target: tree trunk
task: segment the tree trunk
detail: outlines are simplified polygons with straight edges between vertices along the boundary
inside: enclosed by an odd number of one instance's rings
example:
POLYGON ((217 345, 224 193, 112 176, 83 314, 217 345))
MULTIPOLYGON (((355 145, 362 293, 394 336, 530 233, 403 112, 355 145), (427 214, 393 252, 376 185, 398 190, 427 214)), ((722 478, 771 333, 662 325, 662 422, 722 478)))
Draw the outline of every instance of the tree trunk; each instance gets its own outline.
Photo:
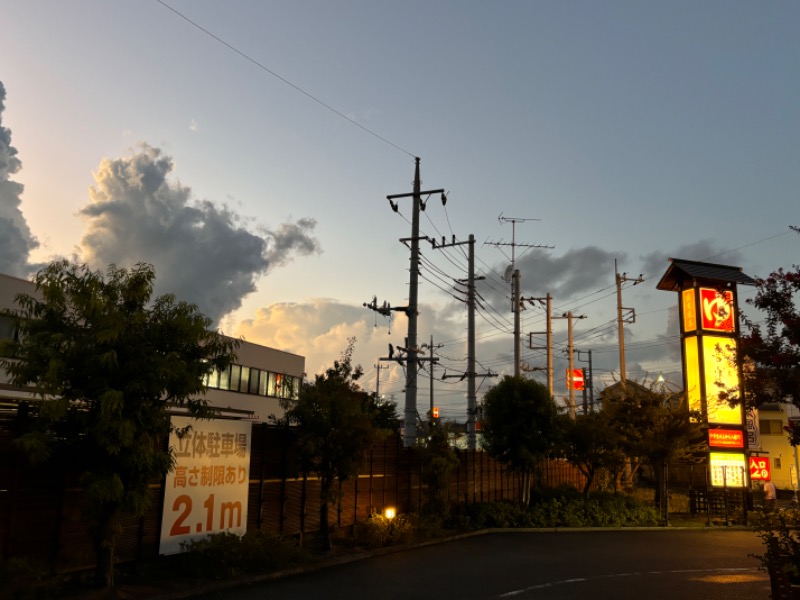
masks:
POLYGON ((96 577, 98 584, 110 588, 114 588, 114 570, 115 536, 117 509, 114 505, 105 504, 98 509, 94 540, 96 559, 96 577))
POLYGON ((322 547, 325 550, 331 550, 333 546, 331 537, 329 519, 329 504, 332 481, 323 476, 320 481, 321 485, 320 494, 320 532, 322 547))

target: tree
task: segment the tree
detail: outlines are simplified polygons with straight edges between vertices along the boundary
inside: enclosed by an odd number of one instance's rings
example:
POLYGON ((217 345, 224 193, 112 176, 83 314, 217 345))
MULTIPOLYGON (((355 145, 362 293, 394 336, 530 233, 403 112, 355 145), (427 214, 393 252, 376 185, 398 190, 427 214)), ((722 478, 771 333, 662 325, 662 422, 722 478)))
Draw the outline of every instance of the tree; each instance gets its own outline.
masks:
POLYGON ((420 443, 417 449, 421 465, 421 480, 426 485, 427 501, 423 511, 432 516, 448 518, 450 509, 450 483, 452 474, 459 467, 459 457, 449 443, 450 438, 448 425, 435 419, 431 423, 428 433, 420 443))
POLYGON ((683 461, 695 461, 707 453, 706 438, 700 422, 700 415, 689 410, 685 394, 664 392, 629 382, 618 396, 610 396, 604 404, 603 410, 607 411, 610 424, 619 436, 622 449, 627 457, 648 465, 653 469, 656 480, 655 504, 664 510, 666 499, 666 467, 671 463, 683 461))
MULTIPOLYGON (((778 269, 765 278, 756 278, 756 295, 746 302, 763 313, 764 322, 757 322, 743 314, 742 319, 745 331, 740 340, 740 353, 744 366, 744 397, 734 391, 728 398, 734 400, 744 400, 747 406, 757 407, 766 402, 776 402, 791 403, 800 408, 800 313, 794 302, 800 290, 800 267, 796 266, 791 270, 778 269)), ((793 438, 796 444, 800 439, 793 438)))
POLYGON ((538 382, 520 377, 506 376, 484 395, 482 429, 485 448, 489 454, 514 471, 522 474, 523 482, 520 501, 526 505, 530 499, 531 476, 541 461, 553 452, 559 436, 558 427, 558 411, 547 387, 538 382))
POLYGON ((173 449, 164 447, 170 426, 169 412, 179 407, 200 418, 212 415, 204 398, 203 376, 213 369, 225 369, 235 358, 236 341, 209 330, 211 322, 193 306, 166 294, 151 301, 155 274, 151 265, 140 263, 130 270, 110 265, 106 275, 64 260, 53 262, 35 275, 36 294, 20 294, 15 318, 19 334, 16 339, 5 342, 0 363, 14 385, 32 387, 40 400, 31 406, 33 417, 15 441, 33 461, 53 460, 82 484, 94 533, 99 577, 109 586, 113 586, 114 536, 118 517, 123 510, 142 516, 151 502, 149 484, 163 479, 174 464, 173 449))
POLYGON ((561 416, 563 436, 560 445, 561 451, 568 462, 576 466, 586 478, 583 493, 587 499, 597 474, 604 469, 616 474, 625 464, 625 456, 622 449, 620 436, 610 423, 608 413, 603 411, 579 416, 573 420, 564 415, 561 416))
POLYGON ((315 472, 320 479, 320 532, 324 549, 332 548, 328 513, 330 503, 336 500, 339 490, 337 484, 357 476, 367 451, 390 423, 385 404, 377 402, 373 395, 361 390, 357 382, 364 375, 361 366, 353 366, 352 361, 355 339, 351 338, 341 358, 323 373, 316 375, 313 382, 304 381, 296 398, 288 398, 281 401, 282 406, 286 412, 282 424, 298 426, 298 441, 301 464, 304 472, 315 472))

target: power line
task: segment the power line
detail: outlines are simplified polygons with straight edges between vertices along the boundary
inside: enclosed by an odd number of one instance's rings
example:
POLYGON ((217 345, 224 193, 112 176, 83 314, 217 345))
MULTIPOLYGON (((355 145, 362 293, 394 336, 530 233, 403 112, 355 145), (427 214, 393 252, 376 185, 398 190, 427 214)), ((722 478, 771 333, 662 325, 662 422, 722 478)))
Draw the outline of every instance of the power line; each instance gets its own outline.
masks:
POLYGON ((260 62, 191 19, 162 0, 155 0, 160 4, 199 30, 256 66, 307 97, 338 116, 378 139, 398 150, 414 158, 417 156, 373 131, 298 86, 269 68, 260 62))

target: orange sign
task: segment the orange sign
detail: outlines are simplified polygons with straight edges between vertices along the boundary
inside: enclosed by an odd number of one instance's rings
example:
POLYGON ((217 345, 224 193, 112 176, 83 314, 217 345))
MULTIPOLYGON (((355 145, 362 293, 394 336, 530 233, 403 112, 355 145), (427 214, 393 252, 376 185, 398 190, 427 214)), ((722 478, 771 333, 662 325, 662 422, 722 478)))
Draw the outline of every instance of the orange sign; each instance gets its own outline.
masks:
POLYGON ((751 456, 749 460, 749 471, 751 480, 769 481, 771 479, 770 462, 768 457, 763 457, 751 456))
POLYGON ((570 379, 570 371, 568 368, 566 372, 567 385, 567 389, 571 389, 571 385, 573 385, 575 390, 583 390, 585 386, 583 371, 582 369, 572 369, 572 376, 570 379))
POLYGON ((700 288, 702 324, 703 329, 710 330, 733 332, 735 327, 734 316, 733 295, 731 291, 720 291, 710 288, 700 288))
POLYGON ((742 431, 736 430, 712 429, 708 429, 709 441, 709 446, 719 448, 744 448, 744 435, 742 431))

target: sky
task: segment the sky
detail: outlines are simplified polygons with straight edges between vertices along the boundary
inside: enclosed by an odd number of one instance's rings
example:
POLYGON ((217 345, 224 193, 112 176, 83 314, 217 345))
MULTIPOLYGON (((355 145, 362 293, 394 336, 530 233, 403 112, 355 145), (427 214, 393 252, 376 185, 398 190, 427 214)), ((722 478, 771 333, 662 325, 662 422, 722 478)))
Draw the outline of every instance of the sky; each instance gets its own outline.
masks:
MULTIPOLYGON (((411 201, 402 198, 395 214, 385 196, 412 192, 415 157, 419 157, 422 189, 447 189, 447 205, 432 195, 420 217, 422 236, 464 242, 474 234, 478 301, 477 316, 478 397, 513 368, 511 287, 502 278, 511 262, 520 271, 522 298, 552 297, 555 317, 572 311, 576 367, 586 367, 590 349, 595 389, 619 379, 615 270, 626 275, 621 304, 635 311, 635 322, 625 325, 626 377, 647 383, 662 374, 671 386, 681 387, 676 294, 655 290, 672 257, 734 265, 755 278, 799 262, 797 191, 800 187, 800 4, 795 2, 473 1, 298 0, 142 0, 137 2, 0 0, 0 272, 27 278, 49 260, 65 256, 98 268, 146 261, 156 266, 157 290, 196 303, 224 333, 304 356, 309 376, 325 370, 355 337, 354 361, 364 367, 363 387, 404 404, 404 367, 386 360, 388 344, 403 346, 408 324, 401 312, 390 320, 363 306, 374 298, 397 307, 408 303, 411 201)), ((465 387, 467 310, 463 283, 468 275, 465 245, 436 250, 423 241, 419 295, 419 343, 435 345, 434 400, 444 418, 464 420, 467 407, 465 387)), ((532 300, 520 315, 526 375, 543 382, 545 310, 532 300)), ((567 319, 553 319, 556 397, 566 396, 567 319)), ((430 367, 426 363, 418 381, 420 410, 429 404, 430 367)), ((740 288, 740 302, 753 295, 753 288, 740 288)))

